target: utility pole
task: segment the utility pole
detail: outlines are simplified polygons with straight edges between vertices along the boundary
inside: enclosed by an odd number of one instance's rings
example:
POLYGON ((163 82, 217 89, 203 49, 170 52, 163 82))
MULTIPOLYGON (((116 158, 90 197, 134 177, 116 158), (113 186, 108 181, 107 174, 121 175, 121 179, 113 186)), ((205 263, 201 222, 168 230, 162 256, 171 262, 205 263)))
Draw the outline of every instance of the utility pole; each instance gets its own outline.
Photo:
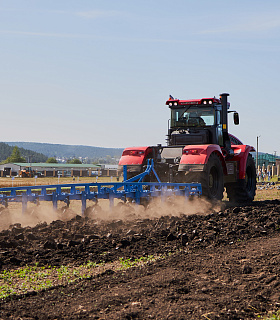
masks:
POLYGON ((258 173, 258 161, 259 147, 259 138, 262 136, 257 136, 257 145, 256 160, 256 169, 258 173))

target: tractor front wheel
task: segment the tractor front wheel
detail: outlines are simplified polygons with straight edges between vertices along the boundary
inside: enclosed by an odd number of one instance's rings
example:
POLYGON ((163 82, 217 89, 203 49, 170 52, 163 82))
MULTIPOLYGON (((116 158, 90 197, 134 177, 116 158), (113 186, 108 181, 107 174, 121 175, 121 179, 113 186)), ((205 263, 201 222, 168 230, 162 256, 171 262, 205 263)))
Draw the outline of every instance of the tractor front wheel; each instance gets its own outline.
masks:
POLYGON ((211 200, 222 200, 223 196, 224 186, 224 178, 222 165, 218 155, 216 153, 212 153, 209 158, 205 168, 205 170, 202 175, 201 186, 202 184, 202 195, 206 197, 211 200))
POLYGON ((209 158, 207 163, 205 166, 204 171, 200 172, 189 172, 185 177, 184 182, 196 182, 201 183, 202 189, 202 196, 203 196, 210 200, 223 200, 224 182, 224 178, 222 164, 219 157, 216 153, 212 153, 209 158))

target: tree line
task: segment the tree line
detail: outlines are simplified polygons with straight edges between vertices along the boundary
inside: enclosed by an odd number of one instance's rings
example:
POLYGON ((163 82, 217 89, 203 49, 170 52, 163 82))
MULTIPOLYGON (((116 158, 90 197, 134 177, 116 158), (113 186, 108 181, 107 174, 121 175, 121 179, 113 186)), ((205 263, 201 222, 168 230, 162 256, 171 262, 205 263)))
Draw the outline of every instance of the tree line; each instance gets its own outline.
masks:
POLYGON ((122 154, 123 148, 109 148, 97 147, 81 145, 70 145, 56 144, 32 142, 7 142, 7 144, 13 147, 16 145, 20 148, 23 148, 41 153, 48 157, 65 158, 80 158, 78 157, 93 159, 105 159, 108 155, 112 158, 120 158, 121 154, 122 154))
MULTIPOLYGON (((23 148, 16 145, 15 146, 11 146, 4 142, 0 142, 0 163, 36 163, 40 162, 53 163, 57 163, 56 156, 51 156, 49 157, 44 154, 34 151, 23 148)), ((102 163, 107 164, 116 164, 118 161, 118 159, 114 158, 110 155, 105 155, 107 156, 91 158, 87 157, 88 158, 83 158, 83 161, 76 157, 71 157, 65 161, 68 163, 71 164, 91 163, 98 164, 102 163)))
POLYGON ((2 163, 15 162, 46 162, 48 158, 46 155, 33 151, 22 148, 20 148, 16 146, 14 147, 2 142, 0 142, 0 162, 2 163))
MULTIPOLYGON (((7 153, 10 153, 10 155, 5 159, 1 161, 2 164, 9 163, 31 163, 31 162, 35 163, 40 162, 53 163, 57 163, 57 162, 56 158, 52 157, 48 158, 46 156, 42 155, 43 157, 40 156, 40 154, 36 155, 36 152, 31 151, 29 152, 25 152, 30 150, 28 150, 24 149, 17 146, 11 147, 12 151, 11 154, 9 148, 6 148, 5 143, 2 150, 2 148, 1 144, 3 144, 4 143, 0 143, 0 149, 1 157, 6 153, 2 151, 4 148, 7 153), (28 156, 22 156, 21 152, 22 152, 22 150, 21 149, 23 149, 23 153, 24 154, 28 156), (41 161, 35 161, 39 159, 41 161)), ((72 164, 80 164, 82 163, 79 159, 75 158, 74 159, 68 160, 67 163, 72 164)))

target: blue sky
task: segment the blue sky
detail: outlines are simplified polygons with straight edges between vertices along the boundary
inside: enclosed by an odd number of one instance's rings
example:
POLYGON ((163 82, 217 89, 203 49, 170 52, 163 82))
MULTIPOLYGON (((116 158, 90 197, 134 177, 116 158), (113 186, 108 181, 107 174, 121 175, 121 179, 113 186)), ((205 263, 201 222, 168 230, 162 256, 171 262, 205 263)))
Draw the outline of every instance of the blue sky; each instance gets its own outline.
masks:
POLYGON ((188 99, 217 96, 224 91, 230 93, 231 108, 240 113, 240 126, 234 126, 230 118, 230 131, 245 143, 256 146, 256 137, 260 136, 259 145, 260 151, 280 154, 279 128, 280 114, 279 92, 280 58, 280 1, 238 0, 234 1, 204 0, 152 0, 148 1, 118 0, 82 0, 78 1, 64 0, 49 1, 8 0, 0 2, 0 68, 1 141, 27 141, 112 147, 120 147, 164 144, 170 110, 164 105, 170 94, 181 99, 188 99))

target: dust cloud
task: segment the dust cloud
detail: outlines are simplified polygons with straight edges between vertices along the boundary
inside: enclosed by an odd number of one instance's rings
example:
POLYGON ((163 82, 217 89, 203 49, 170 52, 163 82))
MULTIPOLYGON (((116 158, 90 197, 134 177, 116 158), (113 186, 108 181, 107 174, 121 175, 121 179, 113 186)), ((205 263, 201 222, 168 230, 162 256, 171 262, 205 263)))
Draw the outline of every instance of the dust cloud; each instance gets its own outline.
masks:
POLYGON ((27 210, 23 214, 22 211, 21 204, 12 204, 7 208, 3 208, 5 207, 0 208, 0 231, 4 229, 8 229, 12 225, 19 224, 23 227, 29 226, 33 227, 39 223, 45 222, 50 223, 55 220, 62 220, 66 221, 76 216, 78 214, 68 208, 64 207, 57 210, 58 211, 53 210, 52 205, 44 203, 38 206, 34 205, 29 205, 27 210))
POLYGON ((162 216, 172 216, 191 215, 195 214, 204 215, 214 211, 220 211, 223 206, 222 202, 216 203, 215 205, 204 199, 198 198, 191 200, 187 200, 183 197, 174 197, 163 200, 159 198, 153 200, 145 207, 142 205, 137 205, 133 203, 127 203, 125 204, 121 202, 117 203, 112 209, 108 209, 108 204, 104 204, 100 201, 97 205, 87 208, 87 214, 90 218, 104 220, 113 220, 118 219, 123 220, 146 219, 160 218, 162 216))
MULTIPOLYGON (((115 200, 114 207, 110 208, 108 200, 101 200, 96 204, 91 206, 88 200, 85 216, 91 219, 106 221, 119 220, 131 221, 137 219, 150 219, 159 218, 162 216, 177 216, 198 214, 199 215, 205 215, 211 212, 222 210, 223 206, 222 202, 218 202, 214 204, 202 198, 197 198, 190 200, 183 197, 172 197, 164 200, 157 198, 153 199, 147 206, 137 205, 134 203, 125 203, 115 200)), ((39 205, 29 204, 26 212, 22 213, 21 203, 11 204, 8 208, 0 207, 0 230, 6 229, 15 224, 19 224, 23 227, 29 226, 32 227, 40 223, 45 222, 50 223, 55 220, 61 220, 66 221, 72 219, 77 215, 81 215, 81 201, 71 201, 69 209, 65 206, 59 206, 55 212, 52 207, 52 203, 48 203, 44 202, 39 205)))

